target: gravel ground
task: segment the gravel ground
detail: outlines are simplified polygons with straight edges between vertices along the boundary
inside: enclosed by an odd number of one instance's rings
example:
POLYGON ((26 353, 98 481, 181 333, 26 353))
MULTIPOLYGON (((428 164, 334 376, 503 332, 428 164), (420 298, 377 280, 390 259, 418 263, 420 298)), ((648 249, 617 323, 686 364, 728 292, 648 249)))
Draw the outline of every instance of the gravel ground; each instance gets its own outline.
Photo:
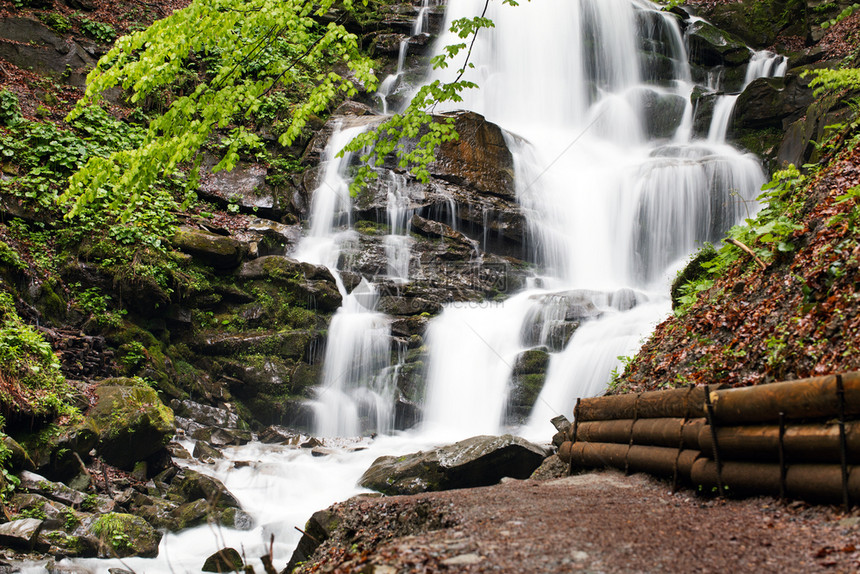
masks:
POLYGON ((784 504, 769 498, 734 500, 704 498, 687 489, 672 495, 667 484, 642 475, 625 476, 613 471, 603 471, 544 481, 513 481, 490 487, 396 497, 358 497, 332 507, 344 524, 299 572, 360 572, 364 574, 386 574, 432 572, 507 572, 521 574, 536 572, 708 572, 798 572, 860 572, 860 510, 845 514, 835 507, 811 506, 798 502, 784 504), (417 528, 416 521, 429 521, 435 530, 417 528))

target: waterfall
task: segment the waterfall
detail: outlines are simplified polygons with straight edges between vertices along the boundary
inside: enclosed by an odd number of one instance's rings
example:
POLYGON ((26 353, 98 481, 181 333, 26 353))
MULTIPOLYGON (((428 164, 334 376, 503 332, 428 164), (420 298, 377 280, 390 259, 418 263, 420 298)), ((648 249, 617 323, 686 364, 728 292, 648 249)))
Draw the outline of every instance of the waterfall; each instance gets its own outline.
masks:
MULTIPOLYGON (((744 82, 741 91, 756 79, 761 78, 783 77, 787 71, 788 61, 787 57, 774 54, 768 51, 756 51, 752 55, 746 70, 744 82)), ((731 116, 738 98, 740 94, 730 94, 719 97, 715 103, 713 116, 708 135, 708 142, 719 143, 725 142, 731 116)))
MULTIPOLYGON (((507 138, 514 157, 518 198, 529 217, 531 251, 542 267, 544 290, 532 294, 578 289, 590 291, 596 314, 583 320, 564 348, 553 350, 546 381, 525 432, 540 436, 552 432, 546 419, 557 414, 570 415, 576 397, 601 394, 621 356, 633 354, 659 320, 669 312, 668 281, 690 253, 706 241, 718 242, 725 230, 755 208, 754 200, 765 177, 757 160, 719 141, 692 140, 690 98, 694 86, 678 24, 642 0, 546 0, 513 7, 491 3, 488 15, 496 26, 479 34, 471 59, 476 67, 465 76, 482 87, 465 94, 463 106, 479 112, 514 135, 507 138), (660 35, 673 64, 667 78, 648 72, 637 33, 645 28, 651 36, 660 35), (613 307, 606 296, 621 288, 643 295, 629 306, 613 307), (541 30, 541 42, 522 30, 541 30)), ((461 434, 501 431, 505 400, 489 393, 506 393, 515 356, 535 343, 522 340, 523 326, 530 316, 547 315, 551 297, 516 296, 497 308, 448 308, 430 325, 427 416, 427 429, 462 429, 461 434), (481 406, 462 410, 459 404, 481 406)), ((484 4, 478 0, 462 0, 448 6, 447 21, 477 13, 484 4)), ((777 69, 757 63, 754 75, 777 69)), ((440 45, 451 43, 455 38, 442 36, 440 45)), ((441 72, 434 72, 430 79, 446 79, 441 72)))
POLYGON ((401 40, 399 47, 397 65, 394 74, 388 75, 380 84, 376 95, 381 104, 383 114, 389 114, 389 108, 388 98, 400 88, 405 69, 405 64, 409 46, 410 38, 420 36, 426 33, 428 14, 430 7, 430 0, 422 0, 422 4, 420 8, 411 32, 411 36, 401 40))

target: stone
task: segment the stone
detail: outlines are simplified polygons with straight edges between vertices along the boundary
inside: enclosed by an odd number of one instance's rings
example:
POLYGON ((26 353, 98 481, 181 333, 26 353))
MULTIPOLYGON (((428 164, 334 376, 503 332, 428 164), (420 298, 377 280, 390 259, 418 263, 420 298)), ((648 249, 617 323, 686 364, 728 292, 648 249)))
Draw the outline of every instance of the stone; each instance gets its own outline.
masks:
POLYGON ((204 333, 190 343, 191 349, 203 355, 226 357, 251 354, 258 355, 271 355, 286 359, 301 360, 308 356, 312 346, 319 342, 317 333, 306 330, 293 330, 278 332, 253 332, 236 334, 220 332, 204 333))
POLYGON ((259 433, 258 438, 259 441, 266 444, 277 444, 297 446, 299 441, 301 440, 299 435, 287 428, 275 426, 269 426, 259 433))
POLYGON ((545 459, 542 463, 532 474, 530 478, 534 480, 547 480, 561 478, 568 475, 569 471, 569 464, 564 462, 557 454, 555 454, 545 459))
POLYGON ((26 450, 15 440, 8 436, 4 436, 1 441, 10 454, 9 463, 11 470, 16 471, 22 470, 35 471, 36 467, 26 450))
POLYGON ((84 87, 87 70, 93 68, 97 60, 74 40, 62 36, 40 21, 29 18, 8 17, 0 19, 0 59, 7 61, 23 69, 28 70, 40 75, 51 77, 77 87, 84 87))
POLYGON ((133 379, 106 379, 96 389, 96 403, 87 414, 85 423, 99 436, 99 453, 109 463, 126 470, 131 470, 136 462, 143 460, 163 450, 174 434, 174 415, 171 409, 162 403, 154 389, 133 379))
POLYGON ((276 189, 267 183, 268 168, 263 164, 240 161, 231 171, 223 170, 213 173, 213 168, 221 159, 213 156, 206 156, 200 169, 200 186, 197 192, 200 197, 226 209, 229 205, 235 205, 244 213, 258 214, 270 219, 281 219, 289 209, 289 190, 276 189))
POLYGON ((31 551, 34 547, 39 533, 43 525, 43 521, 35 518, 25 518, 5 523, 0 525, 0 545, 20 549, 27 551, 31 551))
POLYGON ((220 573, 224 572, 241 571, 244 567, 244 563, 238 551, 229 547, 220 550, 207 558, 202 567, 202 571, 207 572, 216 572, 220 573))
POLYGON ((511 435, 496 436, 478 436, 434 450, 399 457, 387 456, 378 458, 358 481, 360 485, 389 495, 414 494, 421 492, 485 486, 497 483, 505 476, 521 479, 526 478, 538 467, 547 455, 543 448, 511 435))
POLYGON ((705 66, 715 66, 720 65, 739 66, 749 61, 751 54, 749 49, 742 40, 731 35, 702 20, 694 21, 687 29, 686 36, 689 44, 690 62, 705 66))
POLYGON ((105 558, 138 556, 143 557, 153 557, 157 555, 159 543, 162 537, 162 533, 156 530, 141 517, 129 514, 113 512, 87 518, 83 521, 80 527, 99 542, 99 557, 105 558))
POLYGON ((472 112, 457 112, 449 115, 443 115, 440 119, 454 118, 454 126, 460 136, 456 141, 444 142, 436 151, 434 161, 427 168, 434 177, 481 192, 498 196, 515 201, 513 156, 507 146, 502 130, 479 114, 472 112))
POLYGON ((221 508, 241 506, 235 498, 218 479, 210 477, 189 469, 183 469, 174 477, 169 488, 167 495, 175 499, 191 502, 200 499, 205 499, 213 506, 221 508))
POLYGON ((297 303, 310 309, 317 309, 328 312, 338 309, 342 303, 342 299, 333 276, 327 268, 297 261, 284 256, 265 256, 244 263, 237 272, 237 277, 242 280, 264 280, 273 282, 295 298, 297 303))
POLYGON ((237 267, 248 252, 248 245, 235 239, 200 230, 181 226, 172 239, 172 243, 177 249, 194 257, 206 265, 210 265, 218 269, 229 269, 237 267))
POLYGON ((214 460, 223 458, 223 454, 216 449, 202 441, 198 440, 195 444, 192 454, 193 457, 204 462, 210 462, 214 460))
POLYGON ((751 82, 738 98, 733 114, 731 125, 733 136, 738 130, 747 129, 775 128, 782 130, 788 124, 805 115, 807 108, 816 100, 809 86, 810 78, 804 79, 792 73, 783 78, 760 78, 751 82))
POLYGON ((175 400, 171 402, 171 406, 176 414, 180 414, 184 417, 191 419, 201 425, 223 428, 236 428, 239 423, 239 418, 236 414, 225 409, 202 404, 197 402, 185 399, 181 401, 175 400))
POLYGON ((292 572, 299 563, 307 561, 321 544, 330 538, 337 529, 340 524, 340 519, 336 513, 330 510, 322 510, 314 513, 305 525, 303 534, 284 572, 292 572))
POLYGON ((687 105, 686 99, 678 95, 661 93, 650 89, 643 91, 641 102, 644 114, 646 133, 653 138, 671 138, 681 124, 687 105))

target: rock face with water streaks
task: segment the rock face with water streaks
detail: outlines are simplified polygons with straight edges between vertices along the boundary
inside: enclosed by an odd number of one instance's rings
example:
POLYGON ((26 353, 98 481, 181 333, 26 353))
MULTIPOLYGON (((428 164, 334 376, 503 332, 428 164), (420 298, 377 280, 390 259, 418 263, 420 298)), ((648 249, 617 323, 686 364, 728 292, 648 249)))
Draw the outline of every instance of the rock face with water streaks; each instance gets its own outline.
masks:
POLYGON ((499 437, 483 436, 475 437, 431 451, 417 453, 400 457, 379 457, 359 480, 359 485, 391 495, 405 494, 489 485, 494 484, 504 477, 527 478, 541 463, 548 454, 543 448, 511 435, 504 435, 499 437))

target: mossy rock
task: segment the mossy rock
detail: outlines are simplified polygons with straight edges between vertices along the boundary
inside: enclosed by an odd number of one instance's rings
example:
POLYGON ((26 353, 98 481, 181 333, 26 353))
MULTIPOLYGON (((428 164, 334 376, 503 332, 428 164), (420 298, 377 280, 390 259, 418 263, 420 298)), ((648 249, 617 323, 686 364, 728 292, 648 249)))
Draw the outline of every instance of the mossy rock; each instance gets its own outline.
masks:
POLYGON ((174 478, 167 493, 168 498, 181 502, 192 502, 198 500, 205 500, 210 507, 216 508, 240 507, 239 503, 220 481, 192 470, 186 469, 174 478))
POLYGON ((685 268, 681 270, 672 283, 671 288, 671 296, 673 310, 679 306, 682 294, 680 290, 686 284, 705 277, 709 271, 703 265, 711 261, 716 257, 717 253, 712 245, 708 244, 699 250, 685 268))
POLYGON ((737 66, 744 64, 749 61, 751 54, 749 50, 742 40, 704 21, 697 21, 690 25, 687 31, 687 36, 690 47, 691 62, 706 66, 722 65, 737 66))
POLYGON ((99 555, 103 557, 128 557, 132 556, 153 557, 158 554, 158 547, 162 534, 146 522, 143 518, 129 514, 119 513, 108 513, 94 518, 88 526, 89 531, 100 541, 99 555))
POLYGON ((131 470, 136 462, 143 460, 163 449, 174 433, 174 415, 171 409, 162 403, 154 389, 135 379, 118 378, 106 380, 96 388, 97 401, 88 414, 85 422, 99 437, 99 453, 109 463, 126 470, 131 470))
POLYGON ((220 269, 230 269, 238 266, 248 252, 248 245, 234 239, 194 229, 184 227, 179 229, 173 238, 172 243, 179 250, 193 256, 202 263, 220 269))

